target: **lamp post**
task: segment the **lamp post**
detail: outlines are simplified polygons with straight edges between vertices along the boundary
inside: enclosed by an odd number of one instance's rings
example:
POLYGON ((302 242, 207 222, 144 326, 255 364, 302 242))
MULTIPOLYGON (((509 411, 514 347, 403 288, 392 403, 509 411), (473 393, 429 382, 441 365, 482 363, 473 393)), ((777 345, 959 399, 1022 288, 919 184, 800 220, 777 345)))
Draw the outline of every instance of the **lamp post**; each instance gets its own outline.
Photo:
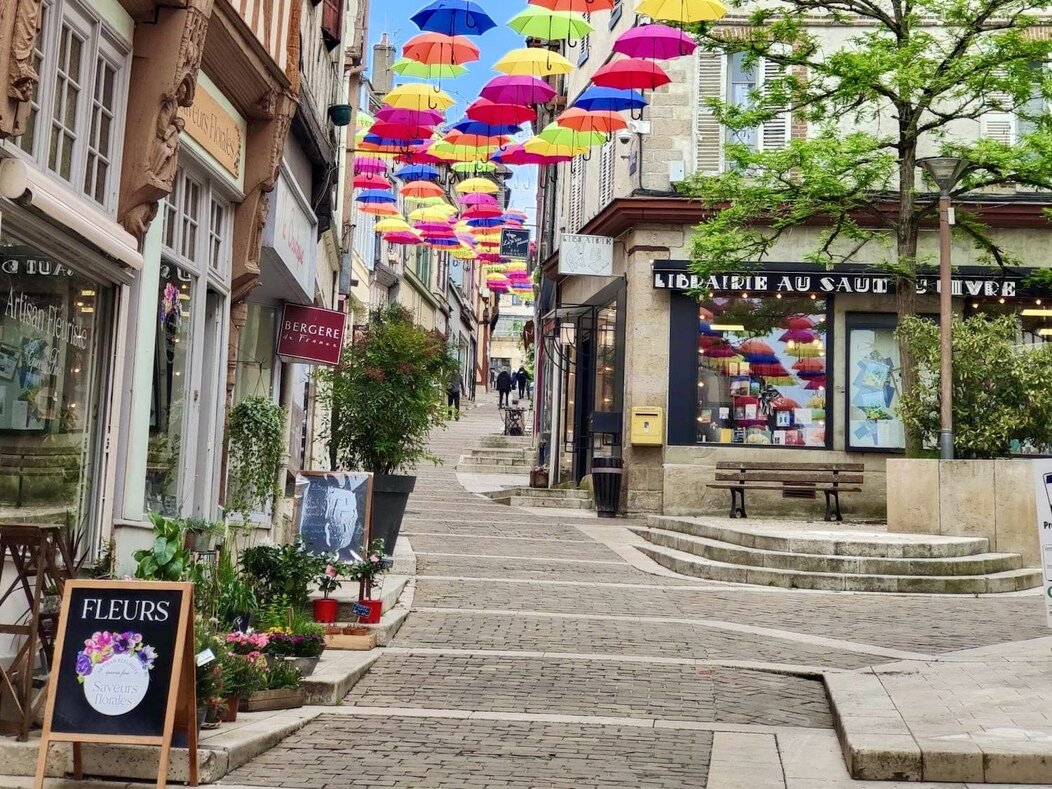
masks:
POLYGON ((969 164, 966 160, 955 157, 929 157, 918 160, 919 164, 937 185, 940 191, 939 209, 940 260, 940 457, 944 460, 951 460, 954 456, 952 411, 952 291, 951 268, 951 193, 969 164))

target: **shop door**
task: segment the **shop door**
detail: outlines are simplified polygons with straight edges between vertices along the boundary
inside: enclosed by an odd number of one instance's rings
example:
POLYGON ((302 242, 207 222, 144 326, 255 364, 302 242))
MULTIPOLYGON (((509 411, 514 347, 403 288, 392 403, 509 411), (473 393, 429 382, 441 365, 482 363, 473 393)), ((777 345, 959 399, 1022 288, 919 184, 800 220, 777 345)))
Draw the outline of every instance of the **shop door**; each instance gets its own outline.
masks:
POLYGON ((589 423, 592 405, 595 397, 594 336, 591 328, 585 329, 581 328, 578 333, 577 364, 574 399, 576 406, 574 413, 573 472, 575 481, 579 483, 590 471, 591 437, 589 431, 589 423))
POLYGON ((192 493, 193 513, 198 516, 211 519, 217 516, 217 495, 220 458, 219 451, 221 443, 222 405, 225 400, 224 352, 225 297, 208 288, 205 306, 201 348, 202 356, 199 388, 195 393, 197 424, 194 434, 197 438, 197 448, 193 489, 192 493))

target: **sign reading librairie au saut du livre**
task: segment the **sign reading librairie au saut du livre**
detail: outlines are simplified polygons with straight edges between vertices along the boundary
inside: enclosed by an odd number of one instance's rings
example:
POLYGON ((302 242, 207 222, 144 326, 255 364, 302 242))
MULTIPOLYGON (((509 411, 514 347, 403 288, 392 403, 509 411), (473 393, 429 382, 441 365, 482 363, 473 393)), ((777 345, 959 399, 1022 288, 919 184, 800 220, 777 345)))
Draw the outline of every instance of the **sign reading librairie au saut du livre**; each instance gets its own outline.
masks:
POLYGON ((613 276, 613 239, 609 237, 563 233, 560 241, 558 270, 561 275, 613 276))
POLYGON ((1041 557, 1041 566, 1043 578, 1044 600, 1047 625, 1052 628, 1052 459, 1031 460, 1034 471, 1034 492, 1036 508, 1036 516, 1041 557))

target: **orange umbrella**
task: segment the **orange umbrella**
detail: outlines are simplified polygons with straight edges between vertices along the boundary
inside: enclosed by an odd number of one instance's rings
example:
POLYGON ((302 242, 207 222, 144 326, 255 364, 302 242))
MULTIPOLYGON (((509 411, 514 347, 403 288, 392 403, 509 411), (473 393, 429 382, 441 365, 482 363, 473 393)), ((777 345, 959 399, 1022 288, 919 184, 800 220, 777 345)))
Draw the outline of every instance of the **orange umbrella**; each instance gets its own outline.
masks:
POLYGON ((379 204, 359 204, 357 209, 363 212, 380 216, 397 216, 399 213, 395 205, 384 203, 379 204))
POLYGON ((504 145, 509 139, 505 136, 489 136, 466 133, 454 130, 448 133, 443 139, 452 144, 479 148, 486 147, 498 147, 504 145))
POLYGON ((410 39, 403 47, 404 57, 429 65, 458 65, 478 60, 480 56, 480 49, 465 36, 451 36, 434 32, 425 32, 410 39))
POLYGON ((556 123, 561 126, 585 133, 596 132, 608 134, 627 128, 627 123, 619 113, 612 111, 590 111, 573 107, 566 110, 557 117, 556 123))
POLYGON ((400 189, 400 193, 405 197, 418 198, 431 198, 436 197, 440 198, 445 194, 443 189, 439 185, 429 181, 414 181, 407 184, 400 189))

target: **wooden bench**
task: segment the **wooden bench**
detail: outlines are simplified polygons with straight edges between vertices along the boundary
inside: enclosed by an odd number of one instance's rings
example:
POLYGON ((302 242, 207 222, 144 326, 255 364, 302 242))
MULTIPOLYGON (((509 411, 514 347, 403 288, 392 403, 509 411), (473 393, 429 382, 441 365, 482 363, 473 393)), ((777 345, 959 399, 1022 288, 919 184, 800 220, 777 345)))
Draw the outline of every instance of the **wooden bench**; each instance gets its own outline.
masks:
POLYGON ((859 463, 817 463, 717 461, 715 481, 707 487, 730 490, 731 495, 730 518, 746 518, 745 490, 780 490, 786 493, 803 496, 820 492, 824 494, 826 502, 825 521, 843 521, 840 505, 840 492, 860 492, 863 481, 864 464, 859 463))

